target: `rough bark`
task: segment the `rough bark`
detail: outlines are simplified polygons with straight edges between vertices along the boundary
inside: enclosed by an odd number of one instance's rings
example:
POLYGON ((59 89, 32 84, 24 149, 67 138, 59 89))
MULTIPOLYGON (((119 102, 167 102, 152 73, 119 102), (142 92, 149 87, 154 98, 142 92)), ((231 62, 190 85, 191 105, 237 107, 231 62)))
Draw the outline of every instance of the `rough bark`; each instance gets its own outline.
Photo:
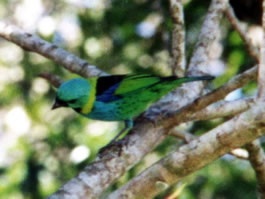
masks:
POLYGON ((179 77, 183 77, 185 73, 186 68, 185 51, 185 35, 184 16, 183 9, 182 0, 169 0, 173 26, 172 31, 172 57, 173 61, 172 66, 173 74, 174 74, 179 77))
POLYGON ((170 154, 144 171, 125 185, 108 196, 108 199, 112 199, 117 198, 121 199, 152 198, 162 191, 158 185, 159 183, 163 183, 169 186, 175 183, 185 176, 205 166, 230 151, 256 139, 264 133, 265 106, 264 102, 258 102, 249 110, 237 116, 212 130, 186 145, 182 146, 179 150, 170 154))

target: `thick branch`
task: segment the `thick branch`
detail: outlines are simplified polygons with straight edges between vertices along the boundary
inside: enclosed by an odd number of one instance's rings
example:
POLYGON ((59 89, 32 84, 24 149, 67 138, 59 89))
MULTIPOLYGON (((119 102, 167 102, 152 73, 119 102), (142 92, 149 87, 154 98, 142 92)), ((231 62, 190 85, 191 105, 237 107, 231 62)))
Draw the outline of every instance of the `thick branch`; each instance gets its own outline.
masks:
POLYGON ((163 183, 169 186, 175 183, 185 176, 205 166, 235 148, 242 146, 242 145, 254 140, 263 134, 261 132, 265 130, 264 126, 265 114, 265 105, 264 102, 256 104, 249 111, 245 112, 212 130, 206 134, 202 135, 199 139, 195 140, 181 148, 147 169, 118 190, 109 195, 109 199, 123 198, 124 199, 148 198, 152 198, 162 191, 159 188, 158 183, 163 183))
POLYGON ((185 73, 185 45, 185 36, 184 17, 182 1, 183 0, 169 0, 170 4, 170 9, 173 23, 172 36, 172 49, 173 61, 172 66, 173 72, 176 76, 181 77, 183 77, 185 73))
POLYGON ((188 75, 208 74, 208 69, 209 55, 212 50, 212 46, 217 39, 219 31, 220 21, 226 8, 228 4, 228 0, 212 0, 208 13, 205 19, 201 30, 200 33, 198 41, 199 41, 196 45, 189 66, 188 75))
POLYGON ((27 33, 22 30, 10 25, 0 21, 0 37, 12 42, 25 49, 29 51, 36 52, 46 57, 63 66, 68 70, 78 74, 85 77, 104 75, 106 74, 92 65, 88 64, 88 62, 60 48, 55 45, 45 41, 38 37, 31 34, 27 33))

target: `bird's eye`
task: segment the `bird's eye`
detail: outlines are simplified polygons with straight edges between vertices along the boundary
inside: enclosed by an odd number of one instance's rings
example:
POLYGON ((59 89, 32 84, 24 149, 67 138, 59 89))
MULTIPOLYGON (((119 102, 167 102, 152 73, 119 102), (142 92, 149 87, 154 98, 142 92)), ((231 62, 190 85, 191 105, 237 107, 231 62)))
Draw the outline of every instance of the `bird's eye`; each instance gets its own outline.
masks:
POLYGON ((78 99, 75 99, 68 101, 68 103, 74 104, 77 100, 78 99))

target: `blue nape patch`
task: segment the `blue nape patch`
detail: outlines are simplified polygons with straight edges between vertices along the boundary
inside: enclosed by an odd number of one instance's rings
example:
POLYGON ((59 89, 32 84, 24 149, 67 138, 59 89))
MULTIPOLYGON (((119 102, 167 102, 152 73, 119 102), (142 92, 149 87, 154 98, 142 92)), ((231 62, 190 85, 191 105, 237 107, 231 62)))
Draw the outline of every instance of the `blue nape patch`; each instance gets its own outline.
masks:
POLYGON ((79 98, 80 97, 85 95, 83 94, 87 94, 88 96, 90 89, 90 85, 87 80, 80 78, 75 78, 77 79, 73 79, 62 84, 58 89, 57 96, 58 94, 59 99, 65 100, 66 101, 79 98))

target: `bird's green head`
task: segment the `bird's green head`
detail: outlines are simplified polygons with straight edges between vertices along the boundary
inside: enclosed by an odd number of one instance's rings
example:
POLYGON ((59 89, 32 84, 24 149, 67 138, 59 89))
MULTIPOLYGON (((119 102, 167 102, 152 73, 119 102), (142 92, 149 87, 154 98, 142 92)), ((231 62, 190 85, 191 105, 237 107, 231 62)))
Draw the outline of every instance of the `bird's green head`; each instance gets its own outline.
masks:
POLYGON ((91 85, 89 81, 85 79, 80 78, 76 78, 68 81, 64 83, 58 88, 55 102, 52 108, 53 109, 61 107, 70 107, 74 109, 81 110, 86 106, 89 100, 91 92, 91 85))

